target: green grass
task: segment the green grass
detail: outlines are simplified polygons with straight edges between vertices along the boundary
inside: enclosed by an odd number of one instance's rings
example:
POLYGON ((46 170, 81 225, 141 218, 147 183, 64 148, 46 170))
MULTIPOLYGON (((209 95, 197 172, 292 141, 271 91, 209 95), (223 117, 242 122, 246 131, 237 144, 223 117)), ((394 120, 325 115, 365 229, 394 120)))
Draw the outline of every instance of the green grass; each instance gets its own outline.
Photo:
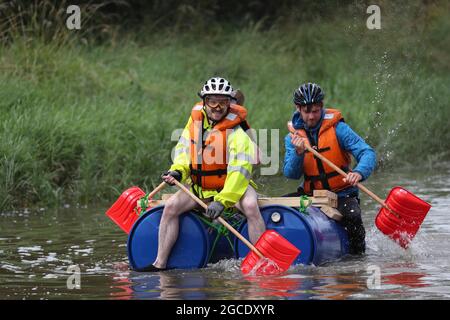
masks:
POLYGON ((184 126, 191 108, 198 99, 196 94, 205 80, 214 75, 224 76, 245 93, 250 122, 254 128, 280 128, 280 141, 286 132, 285 124, 292 114, 292 92, 301 82, 312 81, 320 83, 326 93, 326 104, 342 110, 347 122, 377 150, 380 168, 402 165, 429 166, 450 159, 449 100, 449 11, 433 5, 417 18, 417 1, 405 8, 383 3, 382 30, 366 29, 364 6, 341 9, 333 19, 315 18, 309 21, 286 20, 283 24, 276 24, 269 30, 262 30, 257 23, 239 31, 227 26, 216 27, 201 36, 196 32, 179 33, 169 29, 159 32, 119 34, 102 44, 94 44, 88 40, 61 43, 19 36, 11 43, 0 48, 0 112, 1 116, 0 165, 0 209, 41 205, 58 205, 64 201, 86 203, 97 201, 109 202, 129 186, 138 185, 148 190, 159 183, 159 174, 170 166, 170 151, 175 142, 170 141, 171 131, 184 126))

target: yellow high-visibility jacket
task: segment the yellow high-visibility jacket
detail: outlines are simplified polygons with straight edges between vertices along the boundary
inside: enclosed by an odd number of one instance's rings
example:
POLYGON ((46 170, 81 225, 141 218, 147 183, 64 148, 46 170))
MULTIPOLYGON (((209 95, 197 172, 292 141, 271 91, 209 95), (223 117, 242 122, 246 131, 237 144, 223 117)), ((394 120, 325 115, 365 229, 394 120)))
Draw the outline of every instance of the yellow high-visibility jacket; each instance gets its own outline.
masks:
MULTIPOLYGON (((179 170, 182 174, 182 183, 187 183, 191 185, 191 191, 199 195, 199 197, 204 199, 213 197, 215 201, 219 201, 227 208, 234 206, 241 198, 247 189, 249 184, 256 188, 256 184, 251 180, 251 176, 256 157, 257 147, 244 130, 239 126, 234 127, 231 133, 227 136, 226 147, 228 154, 228 158, 226 178, 222 190, 202 190, 200 186, 192 183, 190 167, 191 163, 191 143, 190 128, 193 121, 190 117, 175 148, 173 159, 173 163, 169 170, 179 170)), ((203 119, 203 129, 210 132, 213 128, 209 122, 205 112, 202 107, 203 119)), ((199 108, 200 104, 195 106, 199 108)))

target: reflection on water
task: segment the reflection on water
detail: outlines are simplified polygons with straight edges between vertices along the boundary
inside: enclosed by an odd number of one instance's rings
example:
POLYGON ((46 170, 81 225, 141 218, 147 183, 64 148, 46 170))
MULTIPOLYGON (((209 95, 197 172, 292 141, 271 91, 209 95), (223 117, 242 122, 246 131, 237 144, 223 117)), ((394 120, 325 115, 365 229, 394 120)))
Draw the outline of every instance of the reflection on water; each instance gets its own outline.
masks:
MULTIPOLYGON (((302 267, 302 273, 298 273, 298 268, 293 268, 287 274, 271 276, 242 276, 238 273, 220 273, 215 270, 215 265, 206 269, 181 272, 168 271, 155 274, 143 274, 131 272, 127 279, 117 281, 113 288, 122 290, 111 293, 111 298, 116 299, 176 299, 180 300, 201 299, 223 299, 244 300, 249 299, 253 300, 264 299, 344 299, 366 291, 367 286, 363 275, 347 274, 340 275, 336 274, 316 274, 313 269, 318 267, 302 267)), ((239 260, 227 260, 232 264, 240 264, 239 260)))
MULTIPOLYGON (((378 231, 374 225, 374 219, 379 209, 378 205, 366 195, 361 195, 363 218, 367 231, 367 254, 362 257, 349 257, 321 266, 292 266, 286 274, 270 276, 243 276, 240 271, 240 260, 233 259, 223 260, 199 270, 174 270, 154 274, 129 271, 126 249, 127 236, 104 216, 105 208, 97 210, 80 207, 51 210, 0 213, 0 298, 5 299, 235 299, 422 299, 450 299, 450 260, 448 247, 450 230, 449 208, 450 204, 450 165, 437 173, 410 171, 378 174, 368 181, 367 187, 383 197, 396 185, 401 185, 433 205, 420 230, 408 250, 404 250, 378 231), (67 271, 72 264, 80 267, 81 289, 68 289, 67 282, 70 275, 67 271), (379 270, 381 278, 378 286, 370 287, 374 270, 379 270)), ((280 177, 261 179, 262 187, 261 192, 272 196, 284 194, 295 189, 297 183, 280 177)))
POLYGON ((421 280, 426 275, 425 273, 405 272, 401 272, 394 274, 388 275, 384 277, 385 281, 385 283, 394 284, 411 287, 411 288, 424 287, 430 286, 421 280))

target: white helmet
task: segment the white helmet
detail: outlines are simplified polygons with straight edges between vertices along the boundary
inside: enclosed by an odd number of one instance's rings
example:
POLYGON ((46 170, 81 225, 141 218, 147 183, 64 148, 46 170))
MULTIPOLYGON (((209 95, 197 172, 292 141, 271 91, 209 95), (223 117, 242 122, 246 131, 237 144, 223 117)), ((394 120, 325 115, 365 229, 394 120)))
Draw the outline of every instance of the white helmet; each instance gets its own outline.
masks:
POLYGON ((233 89, 230 82, 227 80, 223 78, 219 77, 213 77, 206 81, 201 90, 199 93, 199 97, 203 98, 207 95, 226 95, 232 97, 233 89))

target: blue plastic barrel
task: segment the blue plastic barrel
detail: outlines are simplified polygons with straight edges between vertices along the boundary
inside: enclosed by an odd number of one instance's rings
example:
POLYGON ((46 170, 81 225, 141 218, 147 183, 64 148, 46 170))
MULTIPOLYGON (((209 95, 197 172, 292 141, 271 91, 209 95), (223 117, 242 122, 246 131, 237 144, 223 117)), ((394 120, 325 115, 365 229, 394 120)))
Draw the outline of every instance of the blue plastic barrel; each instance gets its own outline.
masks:
MULTIPOLYGON (((200 268, 206 266, 210 251, 211 245, 216 233, 208 229, 198 217, 195 213, 190 212, 182 215, 179 219, 179 236, 172 250, 168 260, 167 267, 181 269, 200 268)), ((128 256, 130 264, 133 269, 141 268, 147 266, 155 260, 158 248, 158 236, 159 226, 164 206, 158 206, 146 212, 136 221, 131 230, 128 239, 128 256)))
MULTIPOLYGON (((318 265, 338 259, 348 253, 348 239, 346 231, 335 221, 327 217, 319 208, 311 206, 307 208, 306 214, 300 213, 298 209, 288 207, 280 205, 268 205, 260 208, 267 229, 273 229, 279 233, 294 245, 301 250, 301 254, 296 259, 293 264, 311 264, 318 265)), ((245 257, 249 251, 248 247, 236 238, 235 243, 236 258, 241 258, 245 257)), ((248 239, 248 225, 246 221, 240 227, 238 231, 248 239)))

